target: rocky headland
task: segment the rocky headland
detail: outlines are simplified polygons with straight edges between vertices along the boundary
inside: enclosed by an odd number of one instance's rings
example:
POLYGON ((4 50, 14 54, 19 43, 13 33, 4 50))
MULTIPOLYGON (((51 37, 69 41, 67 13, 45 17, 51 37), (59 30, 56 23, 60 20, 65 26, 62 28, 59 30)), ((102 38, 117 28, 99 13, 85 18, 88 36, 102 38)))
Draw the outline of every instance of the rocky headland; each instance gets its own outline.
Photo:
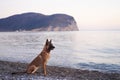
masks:
POLYGON ((6 18, 4 18, 0 19, 0 31, 78 31, 78 29, 77 24, 75 20, 72 16, 65 14, 61 14, 45 15, 40 13, 36 13, 30 12, 29 13, 25 13, 13 15, 6 18))

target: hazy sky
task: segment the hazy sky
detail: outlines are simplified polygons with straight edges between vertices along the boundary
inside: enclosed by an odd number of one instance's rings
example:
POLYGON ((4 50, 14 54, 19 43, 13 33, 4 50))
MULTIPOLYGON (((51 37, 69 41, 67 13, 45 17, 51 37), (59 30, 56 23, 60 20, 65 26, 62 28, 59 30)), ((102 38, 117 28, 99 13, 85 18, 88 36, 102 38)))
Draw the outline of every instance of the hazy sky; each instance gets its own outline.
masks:
POLYGON ((2 18, 7 17, 11 15, 23 13, 30 12, 35 12, 42 13, 48 15, 54 14, 57 13, 64 13, 70 15, 74 17, 80 29, 120 29, 120 0, 0 0, 0 18, 2 18))

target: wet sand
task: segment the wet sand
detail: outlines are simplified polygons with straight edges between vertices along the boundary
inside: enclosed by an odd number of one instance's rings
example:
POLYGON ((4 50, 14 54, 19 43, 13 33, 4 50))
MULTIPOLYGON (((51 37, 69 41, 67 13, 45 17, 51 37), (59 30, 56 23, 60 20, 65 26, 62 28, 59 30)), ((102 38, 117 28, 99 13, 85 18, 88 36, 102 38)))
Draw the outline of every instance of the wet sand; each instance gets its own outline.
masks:
POLYGON ((95 71, 84 70, 78 69, 67 68, 61 67, 51 66, 47 66, 47 76, 44 76, 43 71, 44 70, 40 69, 37 71, 38 72, 34 74, 20 73, 25 71, 28 64, 26 63, 14 62, 4 61, 0 61, 0 80, 120 80, 120 74, 118 73, 107 73, 95 71), (14 74, 14 75, 10 73, 14 73, 12 72, 19 72, 18 74, 14 74))

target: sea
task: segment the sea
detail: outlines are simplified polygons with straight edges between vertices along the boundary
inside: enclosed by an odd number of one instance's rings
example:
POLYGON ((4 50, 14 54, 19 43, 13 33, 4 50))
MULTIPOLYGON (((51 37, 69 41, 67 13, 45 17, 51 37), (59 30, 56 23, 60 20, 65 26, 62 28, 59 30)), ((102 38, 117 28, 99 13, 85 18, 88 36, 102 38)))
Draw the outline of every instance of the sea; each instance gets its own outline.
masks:
POLYGON ((120 73, 120 31, 69 31, 59 32, 55 31, 57 32, 0 32, 0 60, 16 62, 29 63, 41 52, 45 43, 46 39, 52 39, 52 42, 55 47, 55 49, 51 51, 51 55, 50 60, 49 60, 47 65, 54 66, 65 67, 78 69, 87 70, 92 70, 105 72, 120 73))

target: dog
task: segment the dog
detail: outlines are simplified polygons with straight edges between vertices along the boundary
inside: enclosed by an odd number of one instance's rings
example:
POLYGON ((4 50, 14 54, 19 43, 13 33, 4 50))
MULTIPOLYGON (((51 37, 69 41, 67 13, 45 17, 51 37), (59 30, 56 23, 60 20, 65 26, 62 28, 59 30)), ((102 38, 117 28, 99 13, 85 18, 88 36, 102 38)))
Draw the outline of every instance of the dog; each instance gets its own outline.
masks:
POLYGON ((39 68, 41 64, 42 65, 44 73, 45 77, 47 73, 46 72, 46 66, 47 62, 50 57, 50 51, 54 49, 55 48, 52 43, 52 40, 48 41, 48 39, 47 39, 43 49, 41 53, 28 65, 27 69, 27 73, 31 74, 35 73, 39 68))
MULTIPOLYGON (((34 74, 40 67, 41 65, 43 68, 44 76, 48 75, 47 74, 46 70, 46 66, 47 62, 50 57, 50 51, 54 49, 55 47, 54 45, 53 47, 52 40, 48 41, 50 40, 47 39, 43 49, 39 55, 34 59, 33 60, 27 67, 26 73, 30 74, 34 74)), ((11 74, 16 74, 14 73, 13 73, 11 74)))

